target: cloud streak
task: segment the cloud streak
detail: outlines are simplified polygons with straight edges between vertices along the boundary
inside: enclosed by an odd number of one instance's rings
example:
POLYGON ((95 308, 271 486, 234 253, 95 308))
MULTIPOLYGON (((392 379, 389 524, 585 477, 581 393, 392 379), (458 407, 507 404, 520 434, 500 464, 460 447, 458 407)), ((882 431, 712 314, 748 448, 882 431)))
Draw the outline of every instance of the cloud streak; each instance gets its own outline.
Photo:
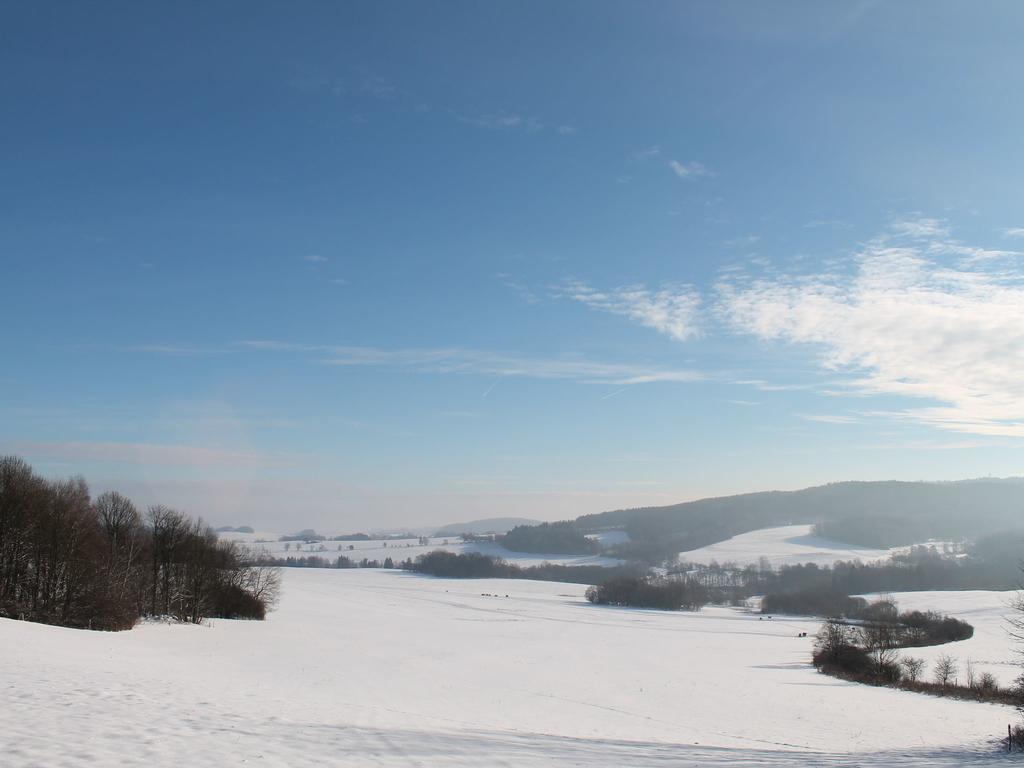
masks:
POLYGON ((392 349, 364 346, 311 345, 269 340, 252 340, 240 343, 246 349, 306 354, 319 363, 332 366, 390 368, 437 374, 465 374, 542 379, 572 380, 588 383, 624 386, 660 382, 688 383, 706 378, 700 373, 692 370, 596 361, 573 357, 553 358, 529 357, 490 351, 457 347, 392 349))
MULTIPOLYGON (((495 130, 523 130, 527 132, 535 132, 543 130, 544 124, 539 118, 516 113, 498 112, 471 116, 459 116, 460 121, 467 124, 486 129, 495 130)), ((562 126, 557 130, 562 134, 562 128, 569 128, 568 133, 574 131, 568 126, 562 126)))
POLYGON ((668 161, 667 165, 676 176, 683 179, 690 179, 702 177, 709 177, 714 175, 712 171, 702 164, 696 161, 682 162, 673 159, 668 161))
POLYGON ((845 392, 864 395, 893 395, 924 400, 933 404, 891 412, 892 416, 953 431, 985 435, 1024 436, 1024 308, 1024 280, 1018 272, 997 270, 987 258, 978 258, 985 249, 973 249, 950 239, 945 225, 934 218, 896 221, 889 232, 867 243, 853 260, 853 271, 781 276, 758 279, 731 276, 717 285, 717 314, 731 330, 764 340, 813 347, 825 369, 842 375, 845 392), (955 264, 945 264, 938 255, 961 256, 955 264))
POLYGON ((702 302, 699 290, 687 284, 667 284, 656 290, 639 285, 621 287, 607 291, 599 291, 580 281, 571 281, 558 291, 558 295, 577 301, 593 309, 627 317, 644 326, 655 330, 679 341, 686 341, 700 335, 698 320, 702 302))

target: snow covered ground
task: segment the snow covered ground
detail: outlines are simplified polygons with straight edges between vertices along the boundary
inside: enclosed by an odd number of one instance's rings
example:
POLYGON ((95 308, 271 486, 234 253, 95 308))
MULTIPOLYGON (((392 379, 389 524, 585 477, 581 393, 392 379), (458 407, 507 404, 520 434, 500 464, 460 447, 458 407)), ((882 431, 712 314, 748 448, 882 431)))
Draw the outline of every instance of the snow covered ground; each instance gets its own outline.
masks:
MULTIPOLYGON (((125 633, 90 633, 0 619, 0 763, 6 768, 34 766, 363 766, 938 766, 1006 764, 993 743, 1016 716, 1006 707, 949 700, 838 681, 816 673, 807 662, 814 620, 764 619, 737 609, 711 608, 695 614, 604 608, 585 603, 582 585, 496 580, 439 580, 395 571, 287 569, 281 606, 266 622, 213 621, 207 626, 148 624, 125 633)), ((932 593, 935 606, 958 613, 943 595, 932 593)))
POLYGON ((224 539, 233 540, 251 547, 264 550, 276 557, 294 556, 298 557, 314 555, 330 559, 342 555, 357 561, 363 559, 382 561, 389 556, 397 563, 438 549, 458 553, 476 552, 501 558, 524 567, 541 564, 545 562, 568 565, 589 565, 612 566, 621 564, 622 560, 598 555, 579 555, 565 554, 539 555, 511 551, 493 542, 463 542, 458 536, 430 538, 428 545, 420 545, 417 538, 407 539, 353 541, 326 541, 311 543, 279 541, 280 534, 268 532, 256 532, 252 534, 226 532, 218 535, 224 539))
POLYGON ((589 538, 600 543, 603 547, 608 547, 627 543, 631 540, 629 534, 623 530, 609 530, 585 535, 589 538))
POLYGON ((806 563, 829 565, 838 561, 860 560, 865 562, 887 558, 893 553, 907 548, 900 548, 891 550, 866 548, 815 536, 810 525, 793 525, 758 530, 738 535, 724 541, 697 549, 680 553, 680 561, 706 565, 714 560, 721 564, 734 563, 739 565, 756 564, 763 555, 773 567, 806 563))

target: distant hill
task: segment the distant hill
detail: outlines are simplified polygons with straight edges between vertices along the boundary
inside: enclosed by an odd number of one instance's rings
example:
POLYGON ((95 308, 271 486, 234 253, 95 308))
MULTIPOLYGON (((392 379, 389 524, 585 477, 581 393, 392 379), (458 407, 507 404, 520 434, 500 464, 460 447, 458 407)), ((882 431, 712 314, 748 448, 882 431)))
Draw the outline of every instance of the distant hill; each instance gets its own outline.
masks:
POLYGON ((540 521, 532 519, 512 517, 490 518, 446 525, 436 529, 434 536, 453 536, 461 533, 480 534, 504 534, 518 526, 527 526, 538 525, 540 521))
POLYGON ((839 541, 871 547, 888 548, 932 539, 972 539, 998 531, 1024 527, 1024 478, 930 482, 843 482, 788 492, 772 491, 706 499, 667 506, 617 510, 580 517, 574 523, 580 534, 619 528, 629 533, 630 542, 613 547, 608 554, 657 562, 680 552, 705 546, 739 534, 762 528, 803 523, 816 525, 820 534, 839 541))
POLYGON ((252 527, 243 525, 235 527, 229 526, 222 526, 215 529, 215 533, 221 533, 230 532, 251 534, 255 532, 252 527))

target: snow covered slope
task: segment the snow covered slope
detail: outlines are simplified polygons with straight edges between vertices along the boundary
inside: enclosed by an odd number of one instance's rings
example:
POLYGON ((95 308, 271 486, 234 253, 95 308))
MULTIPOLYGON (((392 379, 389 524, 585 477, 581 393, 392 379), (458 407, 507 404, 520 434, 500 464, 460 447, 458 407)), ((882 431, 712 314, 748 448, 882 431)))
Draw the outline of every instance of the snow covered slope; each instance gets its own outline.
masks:
POLYGON ((454 581, 388 570, 286 570, 282 605, 265 623, 216 620, 208 626, 149 624, 125 633, 93 633, 0 619, 0 763, 6 768, 34 766, 320 766, 937 766, 1005 764, 992 745, 1015 715, 1006 707, 954 701, 843 682, 816 674, 807 663, 813 620, 764 620, 739 610, 716 608, 693 614, 614 609, 588 605, 580 585, 494 580, 454 581))
POLYGON ((763 529, 741 534, 721 542, 679 554, 680 561, 701 564, 707 564, 714 560, 721 564, 729 562, 741 565, 756 564, 763 555, 773 567, 803 563, 815 563, 819 565, 828 565, 838 561, 849 561, 859 559, 865 562, 889 557, 896 550, 870 549, 815 536, 810 525, 795 525, 763 529))

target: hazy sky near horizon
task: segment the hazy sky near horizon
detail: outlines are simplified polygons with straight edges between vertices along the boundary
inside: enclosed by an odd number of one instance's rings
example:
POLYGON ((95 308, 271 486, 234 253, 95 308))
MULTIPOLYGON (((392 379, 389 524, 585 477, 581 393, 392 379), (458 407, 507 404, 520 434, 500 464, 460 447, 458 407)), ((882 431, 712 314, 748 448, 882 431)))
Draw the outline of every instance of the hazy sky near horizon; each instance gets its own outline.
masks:
POLYGON ((1021 205, 1024 5, 1013 2, 695 2, 588 2, 91 4, 9 3, 0 8, 0 320, 0 451, 18 453, 47 475, 85 474, 95 489, 120 488, 143 504, 163 501, 222 524, 338 529, 430 524, 502 515, 555 519, 614 508, 848 479, 938 479, 1021 474, 1024 438, 1024 209, 1021 205))

